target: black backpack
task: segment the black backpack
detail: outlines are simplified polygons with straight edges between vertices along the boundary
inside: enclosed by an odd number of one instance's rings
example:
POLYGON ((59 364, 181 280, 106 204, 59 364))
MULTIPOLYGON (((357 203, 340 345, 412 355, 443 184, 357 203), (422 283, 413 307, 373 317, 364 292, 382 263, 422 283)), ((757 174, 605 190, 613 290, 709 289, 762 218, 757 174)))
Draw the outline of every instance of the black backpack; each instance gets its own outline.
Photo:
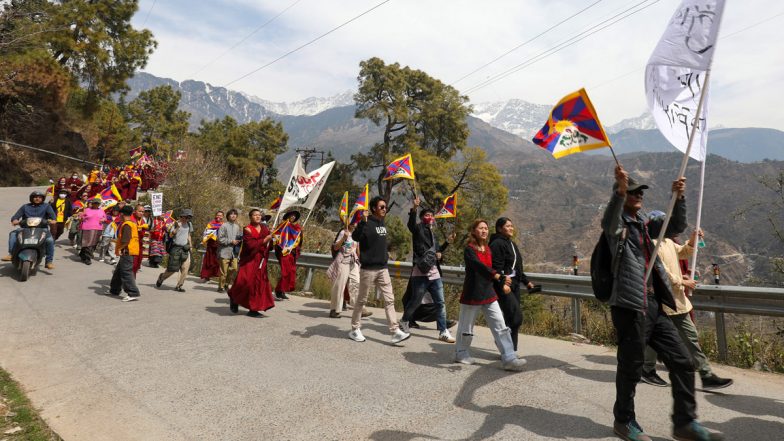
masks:
POLYGON ((604 233, 602 233, 591 255, 590 267, 591 283, 594 295, 599 300, 606 303, 610 298, 612 293, 614 278, 614 274, 617 273, 618 267, 621 260, 627 235, 627 228, 624 227, 618 244, 618 248, 616 252, 616 258, 614 261, 609 242, 604 233))

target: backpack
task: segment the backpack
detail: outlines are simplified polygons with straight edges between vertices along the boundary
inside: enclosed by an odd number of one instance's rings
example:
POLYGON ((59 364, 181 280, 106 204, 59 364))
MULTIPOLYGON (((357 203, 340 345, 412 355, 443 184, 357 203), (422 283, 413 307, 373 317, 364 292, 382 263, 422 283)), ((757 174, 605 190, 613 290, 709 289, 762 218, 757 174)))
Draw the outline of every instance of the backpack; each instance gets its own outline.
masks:
MULTIPOLYGON (((337 256, 341 249, 335 250, 333 246, 330 246, 331 254, 332 252, 332 257, 333 259, 337 257, 337 256)), ((339 230, 335 237, 332 244, 334 245, 337 242, 338 238, 343 230, 340 231, 339 230)))
POLYGON ((624 227, 619 240, 615 258, 614 260, 609 243, 604 233, 602 233, 592 253, 590 264, 591 285, 594 294, 597 299, 603 302, 607 302, 610 298, 613 290, 614 275, 617 271, 622 257, 628 229, 624 227))

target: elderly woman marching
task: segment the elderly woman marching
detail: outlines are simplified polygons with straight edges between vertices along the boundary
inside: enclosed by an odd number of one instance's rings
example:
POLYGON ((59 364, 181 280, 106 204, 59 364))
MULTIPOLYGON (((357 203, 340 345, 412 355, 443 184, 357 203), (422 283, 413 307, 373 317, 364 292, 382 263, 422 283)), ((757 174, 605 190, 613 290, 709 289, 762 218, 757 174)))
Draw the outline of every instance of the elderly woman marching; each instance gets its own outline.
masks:
POLYGON ((338 318, 343 307, 344 291, 348 283, 348 288, 351 300, 355 302, 359 288, 359 265, 358 244, 351 236, 356 226, 355 224, 350 224, 340 232, 332 246, 333 253, 335 256, 333 261, 327 271, 327 275, 332 282, 331 299, 331 309, 329 315, 332 318, 338 318))
POLYGON ((460 307, 455 356, 455 362, 465 364, 473 364, 474 360, 470 357, 469 350, 473 337, 473 327, 479 313, 483 312, 488 326, 494 338, 497 347, 501 353, 502 365, 505 370, 517 371, 521 370, 526 362, 522 359, 518 359, 513 346, 510 330, 505 323, 502 312, 498 304, 494 284, 510 284, 512 280, 506 278, 492 268, 492 253, 487 242, 489 229, 487 222, 480 219, 473 222, 470 229, 468 242, 464 250, 465 272, 463 291, 460 298, 460 307))

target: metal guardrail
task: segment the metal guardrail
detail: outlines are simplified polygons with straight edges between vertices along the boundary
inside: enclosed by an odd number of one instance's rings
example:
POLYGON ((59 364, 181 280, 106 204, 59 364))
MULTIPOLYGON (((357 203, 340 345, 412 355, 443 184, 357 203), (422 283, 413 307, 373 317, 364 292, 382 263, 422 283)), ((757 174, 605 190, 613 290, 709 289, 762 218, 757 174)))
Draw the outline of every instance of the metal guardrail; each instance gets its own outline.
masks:
MULTIPOLYGON (((699 285, 690 299, 696 310, 712 311, 715 316, 716 330, 719 356, 720 360, 726 360, 727 350, 725 319, 724 314, 729 313, 765 316, 784 317, 784 289, 753 287, 710 285, 699 285)), ((573 324, 574 332, 582 333, 581 300, 595 300, 589 276, 582 276, 535 273, 525 273, 531 282, 542 285, 542 294, 547 295, 572 298, 573 324)), ((314 270, 326 270, 333 260, 330 255, 303 253, 298 260, 298 266, 308 269, 304 287, 306 291, 310 289, 314 270)), ((442 266, 442 279, 445 284, 462 285, 465 277, 465 267, 442 266)), ((413 267, 411 262, 389 261, 390 276, 397 278, 408 278, 413 267)))

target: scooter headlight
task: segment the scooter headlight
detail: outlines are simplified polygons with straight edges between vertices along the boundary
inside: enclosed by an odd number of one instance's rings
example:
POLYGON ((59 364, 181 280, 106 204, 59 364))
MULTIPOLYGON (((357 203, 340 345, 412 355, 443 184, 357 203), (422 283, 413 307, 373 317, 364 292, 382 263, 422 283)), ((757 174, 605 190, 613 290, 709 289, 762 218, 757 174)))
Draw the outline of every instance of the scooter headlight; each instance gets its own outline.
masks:
POLYGON ((29 227, 36 227, 41 223, 42 219, 43 218, 37 217, 30 217, 26 219, 26 225, 29 227))

